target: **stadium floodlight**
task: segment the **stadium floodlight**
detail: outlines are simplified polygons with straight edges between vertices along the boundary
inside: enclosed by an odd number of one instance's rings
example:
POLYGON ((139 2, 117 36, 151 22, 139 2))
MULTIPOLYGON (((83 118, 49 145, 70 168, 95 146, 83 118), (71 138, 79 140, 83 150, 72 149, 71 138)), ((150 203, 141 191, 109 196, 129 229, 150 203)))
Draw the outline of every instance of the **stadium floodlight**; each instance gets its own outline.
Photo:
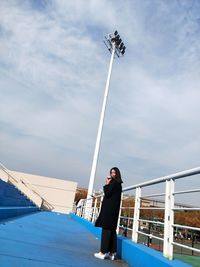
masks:
POLYGON ((113 49, 115 49, 115 55, 117 55, 117 57, 124 56, 126 48, 117 30, 113 33, 115 34, 109 34, 106 36, 105 37, 104 42, 109 51, 112 53, 113 49))
POLYGON ((85 214, 85 218, 89 219, 91 218, 92 208, 92 202, 91 198, 93 195, 93 190, 97 164, 101 139, 102 132, 105 114, 106 107, 110 81, 114 57, 115 55, 118 57, 124 56, 126 47, 125 47, 119 34, 117 30, 113 34, 109 34, 105 37, 104 42, 111 55, 108 73, 105 90, 103 103, 101 113, 100 119, 97 136, 92 166, 90 175, 90 179, 88 188, 87 199, 85 214))

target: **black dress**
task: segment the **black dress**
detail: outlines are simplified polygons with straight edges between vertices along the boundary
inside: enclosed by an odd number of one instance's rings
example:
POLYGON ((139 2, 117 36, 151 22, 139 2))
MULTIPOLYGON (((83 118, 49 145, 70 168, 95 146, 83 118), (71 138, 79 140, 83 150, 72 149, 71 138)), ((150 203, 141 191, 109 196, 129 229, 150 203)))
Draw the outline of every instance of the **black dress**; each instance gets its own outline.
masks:
POLYGON ((102 227, 101 246, 101 252, 104 253, 109 253, 107 252, 115 253, 117 249, 117 242, 116 231, 118 220, 120 206, 121 198, 122 187, 120 183, 114 180, 112 180, 110 184, 106 185, 103 187, 104 193, 104 197, 103 199, 100 213, 95 223, 96 228, 97 227, 102 227))
POLYGON ((106 185, 103 187, 104 193, 104 197, 103 199, 100 213, 95 223, 96 228, 97 227, 102 227, 103 229, 116 230, 117 226, 118 219, 120 206, 122 188, 121 183, 118 182, 113 179, 110 184, 106 185))

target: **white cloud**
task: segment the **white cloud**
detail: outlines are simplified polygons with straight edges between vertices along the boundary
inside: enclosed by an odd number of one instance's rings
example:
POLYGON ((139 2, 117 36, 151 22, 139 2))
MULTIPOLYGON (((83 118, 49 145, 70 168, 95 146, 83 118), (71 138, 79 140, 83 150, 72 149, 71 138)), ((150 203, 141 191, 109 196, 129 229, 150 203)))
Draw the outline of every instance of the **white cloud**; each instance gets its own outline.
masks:
POLYGON ((198 115, 200 111, 198 100, 200 96, 199 88, 199 30, 198 1, 192 6, 182 1, 165 2, 133 1, 87 1, 87 5, 84 1, 21 1, 21 5, 14 1, 1 1, 0 6, 0 88, 1 104, 0 108, 1 146, 1 160, 11 168, 68 178, 76 180, 86 186, 88 182, 108 66, 109 56, 101 40, 105 33, 118 29, 125 41, 128 51, 124 58, 115 60, 109 96, 98 167, 96 187, 100 188, 106 172, 113 165, 118 165, 124 174, 126 185, 179 170, 189 168, 199 164, 199 132, 198 115))

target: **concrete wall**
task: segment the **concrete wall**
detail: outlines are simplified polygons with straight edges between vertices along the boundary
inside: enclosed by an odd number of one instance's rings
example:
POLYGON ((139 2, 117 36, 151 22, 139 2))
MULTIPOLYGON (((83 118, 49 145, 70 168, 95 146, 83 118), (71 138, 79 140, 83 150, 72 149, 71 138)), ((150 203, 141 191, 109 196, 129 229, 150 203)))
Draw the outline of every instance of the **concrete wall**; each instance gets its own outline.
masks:
MULTIPOLYGON (((42 176, 19 172, 13 171, 9 171, 14 178, 18 180, 21 179, 23 180, 35 190, 46 200, 54 207, 53 211, 64 213, 68 213, 72 211, 73 203, 76 191, 77 185, 77 183, 75 182, 65 180, 42 176)), ((0 170, 0 178, 5 181, 7 182, 8 180, 8 175, 3 172, 4 171, 0 170)))

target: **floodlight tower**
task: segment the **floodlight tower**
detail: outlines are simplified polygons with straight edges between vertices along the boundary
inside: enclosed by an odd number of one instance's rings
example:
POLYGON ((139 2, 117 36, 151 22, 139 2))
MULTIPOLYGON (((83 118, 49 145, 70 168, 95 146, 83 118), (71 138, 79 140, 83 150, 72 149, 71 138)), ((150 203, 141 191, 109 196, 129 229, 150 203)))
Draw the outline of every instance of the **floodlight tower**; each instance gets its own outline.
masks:
POLYGON ((98 158, 102 132, 105 114, 106 107, 110 81, 113 63, 114 58, 115 54, 118 57, 124 56, 126 48, 117 30, 116 32, 115 30, 114 34, 112 33, 105 36, 104 42, 108 50, 111 54, 110 62, 109 66, 108 73, 105 90, 102 108, 101 113, 98 130, 95 148, 94 153, 92 166, 91 171, 89 184, 88 189, 87 198, 86 213, 86 217, 90 216, 89 214, 91 213, 92 201, 88 200, 92 197, 95 177, 98 158))

